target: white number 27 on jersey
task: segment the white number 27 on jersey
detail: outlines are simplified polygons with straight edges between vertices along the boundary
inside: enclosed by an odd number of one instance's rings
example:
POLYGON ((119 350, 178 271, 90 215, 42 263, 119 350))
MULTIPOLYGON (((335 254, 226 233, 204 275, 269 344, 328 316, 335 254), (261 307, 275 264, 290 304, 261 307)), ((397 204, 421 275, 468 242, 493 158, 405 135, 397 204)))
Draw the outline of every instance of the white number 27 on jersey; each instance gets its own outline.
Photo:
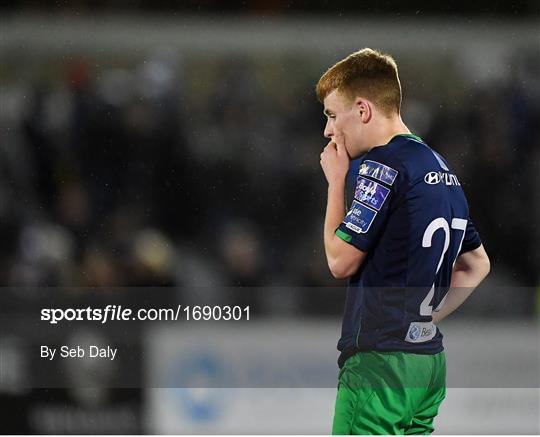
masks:
MULTIPOLYGON (((444 231, 445 236, 443 249, 438 263, 435 276, 437 276, 441 267, 445 255, 449 247, 450 243, 451 230, 462 231, 462 233, 457 251, 454 259, 452 265, 454 265, 461 248, 464 238, 468 220, 460 218, 453 218, 449 226, 447 219, 440 217, 433 220, 427 227, 423 235, 422 243, 422 247, 429 248, 432 246, 432 240, 435 232, 441 229, 444 231)), ((430 304, 433 298, 435 289, 435 282, 429 292, 420 305, 420 316, 431 316, 434 308, 430 304)), ((444 296, 440 303, 434 311, 438 311, 443 306, 446 296, 444 296)))

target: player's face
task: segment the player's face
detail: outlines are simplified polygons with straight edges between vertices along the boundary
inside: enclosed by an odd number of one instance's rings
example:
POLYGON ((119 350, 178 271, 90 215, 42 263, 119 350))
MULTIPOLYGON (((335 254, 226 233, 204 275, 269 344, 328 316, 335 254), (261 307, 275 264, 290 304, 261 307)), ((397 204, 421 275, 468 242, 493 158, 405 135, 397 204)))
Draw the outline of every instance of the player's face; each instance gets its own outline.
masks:
POLYGON ((345 148, 351 159, 353 159, 359 156, 364 152, 362 144, 362 125, 360 117, 355 105, 335 90, 324 99, 324 112, 327 117, 327 122, 324 131, 324 136, 332 140, 337 143, 341 143, 345 148))

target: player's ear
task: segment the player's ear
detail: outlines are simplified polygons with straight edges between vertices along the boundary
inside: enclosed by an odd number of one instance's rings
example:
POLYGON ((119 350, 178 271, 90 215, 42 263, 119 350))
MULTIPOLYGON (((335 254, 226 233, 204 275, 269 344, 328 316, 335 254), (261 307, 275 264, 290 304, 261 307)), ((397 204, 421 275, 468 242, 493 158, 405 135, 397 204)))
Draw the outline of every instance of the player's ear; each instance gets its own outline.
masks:
POLYGON ((357 97, 354 104, 355 104, 355 108, 360 118, 362 123, 366 123, 370 120, 372 115, 372 111, 371 104, 365 99, 361 97, 357 97))

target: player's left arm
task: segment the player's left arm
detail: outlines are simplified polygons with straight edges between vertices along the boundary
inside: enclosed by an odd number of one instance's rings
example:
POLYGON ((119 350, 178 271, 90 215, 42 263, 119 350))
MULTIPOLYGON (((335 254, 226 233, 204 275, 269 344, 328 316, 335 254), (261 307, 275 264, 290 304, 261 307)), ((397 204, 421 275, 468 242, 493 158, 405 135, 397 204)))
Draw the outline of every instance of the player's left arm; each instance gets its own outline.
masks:
POLYGON ((338 279, 350 277, 358 270, 365 258, 366 253, 347 243, 335 235, 336 230, 344 219, 345 213, 345 182, 349 164, 349 157, 343 146, 330 141, 321 154, 321 164, 328 183, 328 194, 324 228, 324 241, 325 251, 329 268, 333 276, 338 279))
POLYGON ((433 313, 433 322, 437 324, 443 319, 453 312, 463 304, 479 284, 483 281, 490 271, 490 260, 483 246, 481 245, 475 249, 462 254, 457 259, 452 274, 450 288, 444 304, 440 310, 433 313))

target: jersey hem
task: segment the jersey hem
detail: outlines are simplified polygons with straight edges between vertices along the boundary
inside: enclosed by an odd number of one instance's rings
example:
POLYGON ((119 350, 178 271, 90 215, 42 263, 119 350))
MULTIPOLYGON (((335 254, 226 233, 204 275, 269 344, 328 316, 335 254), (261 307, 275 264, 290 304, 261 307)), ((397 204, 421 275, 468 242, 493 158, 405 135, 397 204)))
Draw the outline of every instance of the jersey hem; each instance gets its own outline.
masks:
POLYGON ((378 352, 382 353, 387 352, 397 352, 410 354, 423 355, 435 355, 439 353, 445 351, 442 343, 435 348, 427 350, 410 350, 399 348, 394 348, 394 347, 386 349, 384 348, 367 348, 365 349, 354 346, 347 347, 342 350, 338 359, 338 365, 341 370, 347 360, 358 353, 363 352, 378 352))

